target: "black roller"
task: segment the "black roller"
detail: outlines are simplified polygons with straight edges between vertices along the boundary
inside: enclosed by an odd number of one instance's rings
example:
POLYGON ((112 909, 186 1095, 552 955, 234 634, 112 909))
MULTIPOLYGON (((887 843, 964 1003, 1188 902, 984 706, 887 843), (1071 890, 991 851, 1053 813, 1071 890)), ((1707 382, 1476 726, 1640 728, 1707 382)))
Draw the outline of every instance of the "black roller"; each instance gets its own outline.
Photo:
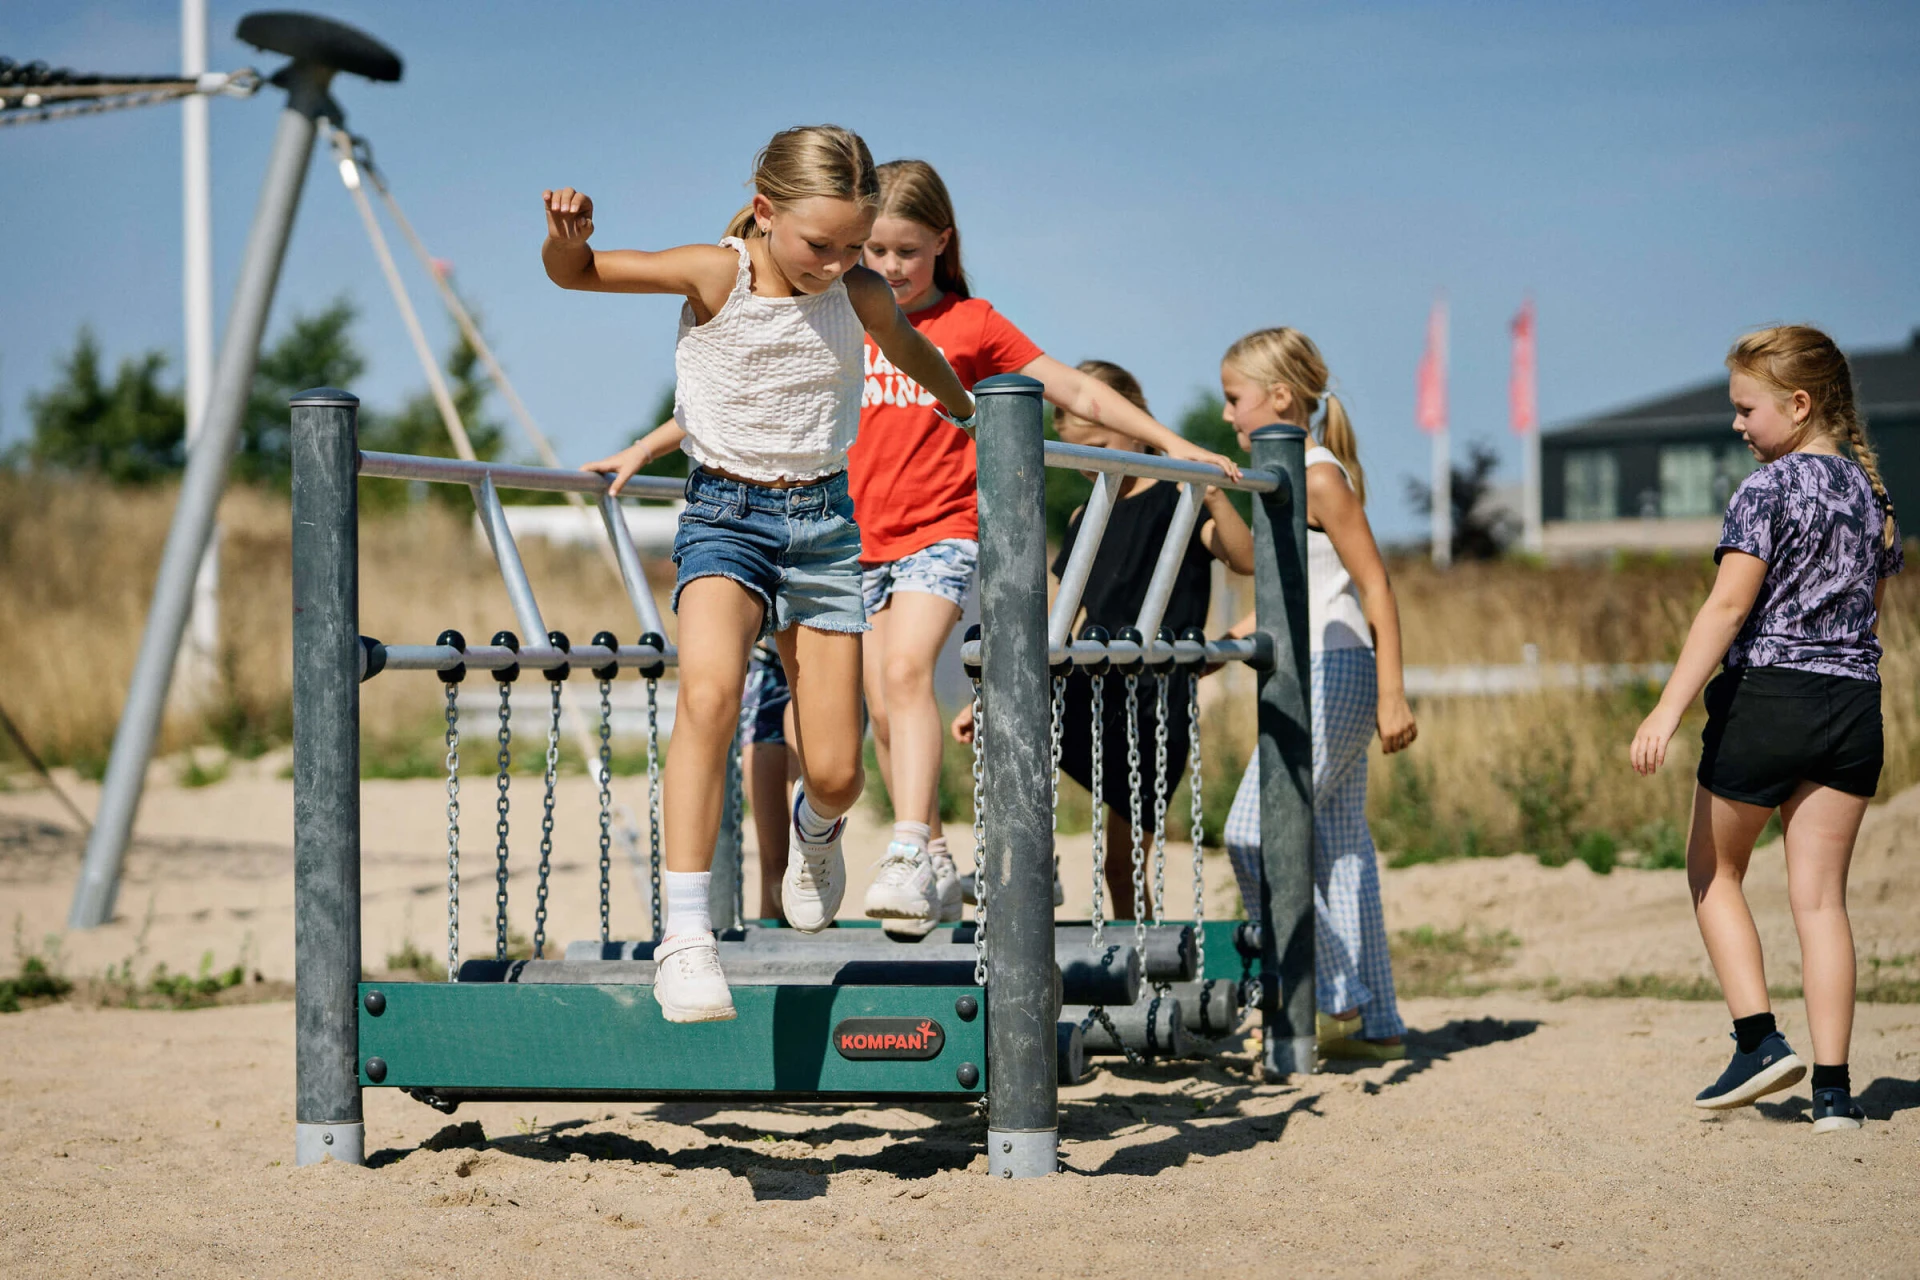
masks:
POLYGON ((1062 976, 1063 999, 1069 1003, 1083 1005, 1107 1004, 1132 1005, 1139 997, 1143 983, 1142 965, 1130 938, 1126 943, 1108 941, 1099 951, 1085 945, 1066 947, 1056 946, 1056 962, 1062 976))
POLYGON ((1057 1042, 1058 1082, 1063 1085, 1076 1085, 1084 1082, 1091 1075, 1083 1035, 1079 1022, 1061 1021, 1057 1023, 1057 1042))
MULTIPOLYGON (((1086 1051, 1089 1056, 1124 1056, 1125 1048, 1150 1059, 1178 1058, 1188 1056, 1194 1046, 1185 1025, 1179 1000, 1171 996, 1158 996, 1149 990, 1136 1004, 1128 1006, 1108 1006, 1105 1011, 1119 1035, 1119 1042, 1097 1018, 1084 1032, 1086 1051)), ((1091 1010, 1084 1006, 1068 1006, 1062 1010, 1062 1018, 1084 1025, 1091 1010)))
MULTIPOLYGON (((1144 959, 1144 979, 1150 983, 1194 981, 1197 977, 1197 954, 1191 925, 1167 925, 1147 929, 1147 947, 1144 959)), ((1056 925, 1056 954, 1063 957, 1078 951, 1084 953, 1090 950, 1093 929, 1085 925, 1056 925)), ((1110 922, 1104 927, 1104 940, 1131 943, 1134 938, 1132 926, 1126 922, 1110 922)))
POLYGON ((355 28, 323 17, 295 11, 265 11, 244 15, 236 30, 236 38, 256 48, 382 82, 400 81, 403 67, 400 57, 383 43, 355 28))
POLYGON ((1196 1036, 1216 1039, 1235 1033, 1239 1028, 1242 1016, 1239 982, 1228 979, 1171 984, 1170 992, 1180 1003, 1184 1028, 1196 1036))

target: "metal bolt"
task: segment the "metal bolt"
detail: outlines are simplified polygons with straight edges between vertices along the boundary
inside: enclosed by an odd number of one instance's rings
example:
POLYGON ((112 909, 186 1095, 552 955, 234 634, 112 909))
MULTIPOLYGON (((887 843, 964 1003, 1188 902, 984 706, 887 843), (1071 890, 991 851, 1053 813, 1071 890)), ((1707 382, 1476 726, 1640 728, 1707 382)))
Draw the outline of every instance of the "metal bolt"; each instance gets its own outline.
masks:
POLYGON ((955 1005, 956 1015, 963 1021, 972 1021, 978 1014, 978 1003, 974 996, 964 995, 957 998, 955 1005))
POLYGON ((323 1133, 323 1143, 327 1145, 332 1145, 334 1141, 334 1135, 329 1131, 323 1133))
POLYGON ((1010 1140, 1008 1141, 1003 1141, 1003 1153, 1007 1153, 1010 1154, 1012 1150, 1012 1144, 1010 1140))
POLYGON ((383 1081, 387 1072, 387 1065, 382 1058, 375 1056, 367 1059, 365 1066, 366 1075, 373 1083, 378 1084, 383 1081))
POLYGON ((1011 1169, 1004 1169, 1002 1177, 1009 1180, 1012 1178, 1013 1174, 1011 1169))
POLYGON ((382 1015, 387 1004, 386 998, 382 992, 375 990, 367 992, 364 997, 364 1006, 369 1014, 376 1017, 382 1015))

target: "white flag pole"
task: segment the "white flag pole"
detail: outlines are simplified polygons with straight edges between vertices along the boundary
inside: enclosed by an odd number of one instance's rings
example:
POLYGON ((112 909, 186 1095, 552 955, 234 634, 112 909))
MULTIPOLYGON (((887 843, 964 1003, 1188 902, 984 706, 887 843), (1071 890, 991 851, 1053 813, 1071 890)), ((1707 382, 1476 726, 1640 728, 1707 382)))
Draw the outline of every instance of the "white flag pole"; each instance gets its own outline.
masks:
MULTIPOLYGON (((210 393, 214 353, 210 210, 208 95, 195 93, 182 98, 182 132, 184 367, 187 448, 191 451, 199 434, 210 393)), ((215 525, 193 585, 189 619, 179 660, 176 687, 186 704, 204 704, 217 684, 219 628, 219 528, 215 525)), ((207 70, 206 0, 181 0, 182 76, 192 79, 207 70)))

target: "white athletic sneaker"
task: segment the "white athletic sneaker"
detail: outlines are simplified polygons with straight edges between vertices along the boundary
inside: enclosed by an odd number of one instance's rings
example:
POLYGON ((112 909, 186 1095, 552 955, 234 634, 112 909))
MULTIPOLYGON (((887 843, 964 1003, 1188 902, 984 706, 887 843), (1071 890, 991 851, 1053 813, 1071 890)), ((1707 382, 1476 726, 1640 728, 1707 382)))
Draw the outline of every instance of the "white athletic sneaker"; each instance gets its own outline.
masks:
POLYGON ((844 816, 836 821, 828 838, 817 844, 803 839, 796 823, 790 826, 789 860, 782 881, 782 903, 789 926, 806 934, 818 933, 832 924, 844 898, 846 875, 841 843, 846 821, 844 816))
POLYGON ((942 906, 930 857, 925 849, 906 843, 892 842, 876 866, 878 874, 865 895, 865 913, 870 917, 902 920, 931 925, 938 920, 942 906))
POLYGON ((955 864, 949 853, 941 852, 929 854, 935 894, 939 907, 937 920, 923 918, 906 920, 889 918, 882 927, 891 936, 906 938, 924 938, 940 923, 959 922, 962 918, 962 883, 955 864))
POLYGON ((735 1019, 736 1011, 719 961, 715 934, 708 932, 668 937, 654 951, 656 971, 653 993, 667 1022, 692 1023, 735 1019))

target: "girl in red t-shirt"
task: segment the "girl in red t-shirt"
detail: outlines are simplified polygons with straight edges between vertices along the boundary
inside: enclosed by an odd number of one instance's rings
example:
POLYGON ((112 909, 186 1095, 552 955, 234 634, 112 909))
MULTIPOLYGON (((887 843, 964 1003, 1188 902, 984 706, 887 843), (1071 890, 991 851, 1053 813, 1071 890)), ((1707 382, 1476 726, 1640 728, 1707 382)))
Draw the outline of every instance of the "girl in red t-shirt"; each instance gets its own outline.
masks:
MULTIPOLYGON (((867 898, 868 914, 885 914, 891 931, 925 935, 939 921, 960 919, 961 894, 957 874, 939 831, 937 796, 944 727, 932 686, 935 661, 958 619, 978 561, 975 444, 943 422, 934 396, 897 368, 869 341, 866 347, 867 377, 857 439, 849 455, 850 489, 862 537, 865 607, 872 628, 863 647, 864 681, 879 763, 898 821, 867 898)), ((1101 381, 1054 359, 968 288, 950 195, 936 171, 922 160, 899 160, 878 166, 882 208, 866 243, 865 264, 885 277, 912 326, 935 344, 968 388, 992 375, 1016 371, 1041 381, 1047 401, 1079 418, 1114 430, 1176 458, 1212 463, 1237 476, 1236 464, 1187 441, 1101 381)))

